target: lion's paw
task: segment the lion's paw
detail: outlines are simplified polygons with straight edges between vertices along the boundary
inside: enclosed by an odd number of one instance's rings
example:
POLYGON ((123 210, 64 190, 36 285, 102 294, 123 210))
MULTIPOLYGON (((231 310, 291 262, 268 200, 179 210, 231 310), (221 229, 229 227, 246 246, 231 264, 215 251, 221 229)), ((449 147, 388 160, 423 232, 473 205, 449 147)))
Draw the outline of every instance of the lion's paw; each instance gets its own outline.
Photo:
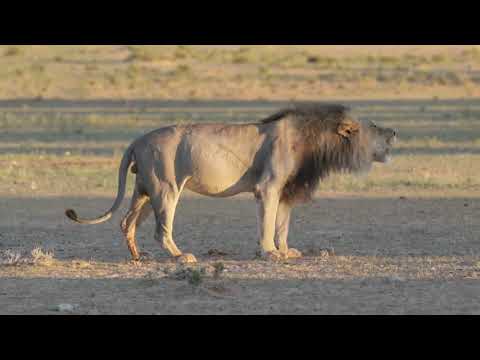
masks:
POLYGON ((181 264, 192 264, 197 263, 197 261, 196 257, 192 254, 184 254, 178 257, 177 256, 177 261, 181 264))
POLYGON ((146 261, 149 261, 153 259, 154 258, 152 254, 148 252, 142 252, 132 255, 131 263, 137 265, 139 265, 146 261))
POLYGON ((303 256, 301 252, 298 250, 293 248, 289 248, 287 253, 286 256, 289 259, 297 259, 302 257, 303 256))
POLYGON ((262 252, 260 255, 261 258, 266 261, 277 262, 284 260, 285 260, 285 256, 283 255, 278 251, 272 251, 270 252, 262 252))

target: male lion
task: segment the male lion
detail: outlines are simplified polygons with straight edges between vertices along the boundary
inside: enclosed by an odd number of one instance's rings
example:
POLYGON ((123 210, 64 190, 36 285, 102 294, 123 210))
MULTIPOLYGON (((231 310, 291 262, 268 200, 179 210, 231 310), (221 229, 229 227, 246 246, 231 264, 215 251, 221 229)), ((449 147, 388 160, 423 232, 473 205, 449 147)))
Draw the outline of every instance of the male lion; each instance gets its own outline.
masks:
POLYGON ((119 173, 119 187, 117 197, 112 207, 105 215, 93 220, 80 219, 73 210, 67 210, 66 215, 73 221, 84 224, 98 224, 109 220, 121 204, 125 194, 126 180, 128 169, 133 163, 132 172, 136 174, 136 183, 130 210, 121 224, 130 251, 135 261, 140 259, 135 238, 135 230, 153 211, 156 218, 156 238, 171 255, 181 262, 195 262, 195 256, 183 253, 177 248, 172 236, 175 210, 182 190, 186 188, 197 193, 213 197, 231 197, 240 193, 253 193, 257 201, 259 240, 261 256, 271 260, 301 257, 301 252, 287 246, 287 239, 291 209, 296 205, 310 200, 320 180, 333 172, 361 172, 370 170, 372 162, 385 163, 389 161, 391 148, 396 140, 395 130, 381 128, 370 122, 356 120, 347 108, 339 105, 308 105, 287 109, 257 123, 227 125, 223 124, 204 124, 171 126, 156 130, 136 140, 126 151, 121 162, 119 173))

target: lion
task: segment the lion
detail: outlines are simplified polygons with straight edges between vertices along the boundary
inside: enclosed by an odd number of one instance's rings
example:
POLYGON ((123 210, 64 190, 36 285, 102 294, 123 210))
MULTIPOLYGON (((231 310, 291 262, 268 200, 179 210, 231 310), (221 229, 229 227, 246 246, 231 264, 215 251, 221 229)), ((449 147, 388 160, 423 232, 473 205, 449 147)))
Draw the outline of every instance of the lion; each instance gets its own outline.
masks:
POLYGON ((220 198, 232 197, 241 193, 252 193, 256 199, 260 256, 268 260, 298 258, 302 256, 301 252, 288 246, 287 240, 292 209, 297 205, 311 201, 318 184, 330 174, 336 172, 351 173, 368 172, 374 162, 385 163, 390 161, 392 148, 398 136, 394 130, 380 127, 369 121, 361 121, 354 117, 350 109, 342 105, 298 105, 282 110, 267 118, 257 122, 240 124, 200 124, 171 126, 158 129, 139 138, 130 145, 123 156, 119 171, 118 193, 112 208, 101 217, 91 220, 79 218, 74 210, 66 210, 67 217, 80 224, 98 224, 107 221, 120 206, 126 192, 126 180, 129 168, 136 174, 134 191, 129 212, 120 224, 134 262, 139 261, 140 257, 135 238, 135 232, 153 211, 156 221, 155 238, 170 255, 182 263, 196 263, 195 255, 182 253, 175 243, 172 234, 175 212, 182 191, 186 189, 202 195, 220 198))

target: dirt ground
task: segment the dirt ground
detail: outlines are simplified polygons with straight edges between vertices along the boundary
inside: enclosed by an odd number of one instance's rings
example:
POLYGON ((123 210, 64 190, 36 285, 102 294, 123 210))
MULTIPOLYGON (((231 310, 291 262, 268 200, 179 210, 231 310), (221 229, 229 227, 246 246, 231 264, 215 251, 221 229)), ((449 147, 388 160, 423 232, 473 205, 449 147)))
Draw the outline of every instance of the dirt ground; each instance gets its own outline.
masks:
POLYGON ((181 201, 176 220, 175 235, 180 248, 195 254, 200 262, 197 268, 207 269, 198 285, 180 277, 182 269, 169 259, 153 238, 153 223, 152 218, 141 228, 138 239, 143 251, 150 253, 151 258, 139 266, 131 264, 118 225, 121 215, 105 225, 86 227, 71 224, 61 213, 70 206, 96 214, 110 206, 110 198, 7 198, 0 206, 0 248, 28 250, 38 246, 55 251, 55 263, 47 266, 30 266, 0 267, 0 314, 56 314, 55 305, 70 304, 74 306, 73 314, 480 314, 479 296, 480 258, 477 251, 480 228, 478 221, 480 198, 405 198, 342 196, 321 196, 315 203, 296 209, 289 243, 307 254, 304 259, 274 264, 255 259, 256 245, 256 223, 254 202, 246 196, 228 200, 210 199, 187 194, 181 201), (212 273, 213 265, 221 261, 226 269, 216 278, 212 273))

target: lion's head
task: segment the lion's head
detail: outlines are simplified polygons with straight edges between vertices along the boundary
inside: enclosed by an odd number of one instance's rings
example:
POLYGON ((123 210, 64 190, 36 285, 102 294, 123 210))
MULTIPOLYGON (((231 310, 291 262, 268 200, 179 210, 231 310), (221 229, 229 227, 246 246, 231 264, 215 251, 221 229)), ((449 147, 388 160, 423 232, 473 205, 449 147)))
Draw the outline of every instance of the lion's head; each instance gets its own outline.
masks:
POLYGON ((346 107, 339 105, 315 105, 313 106, 300 106, 282 111, 264 120, 263 123, 269 123, 283 120, 289 121, 299 134, 296 148, 301 149, 301 159, 297 170, 286 184, 283 197, 288 200, 295 198, 310 198, 319 182, 333 172, 364 172, 370 170, 373 162, 388 163, 391 159, 391 150, 396 140, 397 135, 394 130, 380 127, 369 121, 361 121, 355 118, 346 107))
POLYGON ((391 150, 396 141, 397 137, 396 131, 392 129, 379 127, 374 123, 370 121, 365 121, 361 123, 364 136, 368 136, 369 140, 365 141, 371 146, 372 157, 372 161, 382 163, 387 163, 391 161, 392 157, 391 150))

